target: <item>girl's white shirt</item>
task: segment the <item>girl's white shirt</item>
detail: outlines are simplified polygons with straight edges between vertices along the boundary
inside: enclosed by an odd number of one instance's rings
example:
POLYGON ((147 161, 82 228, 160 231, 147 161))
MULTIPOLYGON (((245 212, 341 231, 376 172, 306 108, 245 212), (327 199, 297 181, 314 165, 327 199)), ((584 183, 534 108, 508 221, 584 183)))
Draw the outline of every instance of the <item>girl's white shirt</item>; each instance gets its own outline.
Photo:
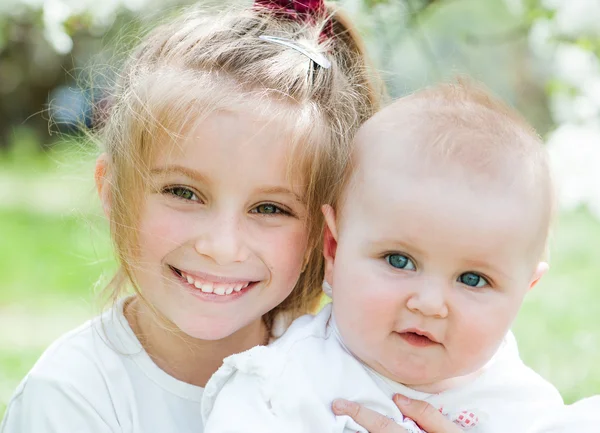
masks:
POLYGON ((110 432, 129 433, 167 432, 188 433, 201 433, 203 429, 200 406, 204 389, 178 380, 161 370, 145 352, 123 314, 124 300, 120 300, 115 307, 60 338, 49 347, 20 384, 8 405, 4 419, 0 427, 0 433, 106 433, 110 432))

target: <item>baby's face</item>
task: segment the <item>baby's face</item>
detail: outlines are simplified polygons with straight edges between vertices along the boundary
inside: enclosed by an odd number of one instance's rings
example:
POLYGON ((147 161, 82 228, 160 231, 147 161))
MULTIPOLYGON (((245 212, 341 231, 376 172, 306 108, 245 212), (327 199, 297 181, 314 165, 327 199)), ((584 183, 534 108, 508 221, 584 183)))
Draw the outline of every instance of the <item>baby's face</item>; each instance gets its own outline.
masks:
POLYGON ((538 205, 516 189, 506 187, 500 182, 480 182, 457 167, 442 167, 438 170, 420 163, 416 157, 401 156, 399 146, 387 146, 363 156, 357 173, 337 217, 337 245, 334 256, 328 260, 327 278, 333 287, 334 313, 341 335, 349 349, 372 368, 395 381, 426 391, 443 389, 446 380, 475 372, 491 358, 500 345, 519 309, 527 291, 545 271, 545 265, 537 262, 540 238, 538 205))

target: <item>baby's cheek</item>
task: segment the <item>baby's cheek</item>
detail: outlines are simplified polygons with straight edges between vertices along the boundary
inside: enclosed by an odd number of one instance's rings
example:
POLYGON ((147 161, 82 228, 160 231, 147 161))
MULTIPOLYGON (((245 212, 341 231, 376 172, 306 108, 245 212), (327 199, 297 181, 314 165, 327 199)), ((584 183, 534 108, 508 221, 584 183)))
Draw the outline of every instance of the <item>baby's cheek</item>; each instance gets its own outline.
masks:
POLYGON ((336 315, 343 315, 347 324, 356 332, 368 340, 379 340, 382 335, 387 335, 392 328, 397 316, 398 309, 397 302, 390 296, 389 292, 378 287, 378 283, 363 276, 370 274, 349 273, 346 284, 337 284, 335 289, 334 304, 337 308, 336 315))
POLYGON ((475 314, 471 316, 470 320, 464 320, 460 325, 449 331, 453 334, 454 346, 453 344, 454 356, 460 357, 468 370, 472 371, 483 366, 494 354, 501 343, 505 334, 503 326, 489 319, 495 316, 491 314, 475 314))

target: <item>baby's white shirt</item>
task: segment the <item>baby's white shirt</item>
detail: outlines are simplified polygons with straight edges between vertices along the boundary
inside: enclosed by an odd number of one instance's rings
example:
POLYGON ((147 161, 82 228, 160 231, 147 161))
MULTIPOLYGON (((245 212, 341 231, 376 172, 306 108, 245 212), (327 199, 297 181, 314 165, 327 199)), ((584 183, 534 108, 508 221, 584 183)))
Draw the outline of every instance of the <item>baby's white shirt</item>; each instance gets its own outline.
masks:
POLYGON ((338 397, 358 402, 401 423, 409 429, 418 427, 403 417, 392 401, 393 393, 401 393, 413 399, 425 400, 471 433, 514 433, 527 432, 542 415, 563 407, 563 401, 557 390, 520 360, 514 336, 509 334, 494 357, 483 369, 480 375, 465 385, 437 394, 419 392, 380 376, 357 359, 345 348, 331 322, 331 306, 326 306, 317 316, 302 316, 295 321, 283 336, 268 347, 260 346, 243 353, 226 358, 223 365, 206 385, 202 403, 202 416, 205 426, 205 433, 264 433, 367 432, 348 417, 335 417, 331 410, 331 402, 338 397))
POLYGON ((158 367, 143 349, 122 313, 124 301, 120 301, 114 308, 65 335, 50 346, 20 384, 10 402, 0 429, 0 433, 171 433, 201 433, 203 429, 200 406, 203 388, 188 384, 173 378, 158 367))

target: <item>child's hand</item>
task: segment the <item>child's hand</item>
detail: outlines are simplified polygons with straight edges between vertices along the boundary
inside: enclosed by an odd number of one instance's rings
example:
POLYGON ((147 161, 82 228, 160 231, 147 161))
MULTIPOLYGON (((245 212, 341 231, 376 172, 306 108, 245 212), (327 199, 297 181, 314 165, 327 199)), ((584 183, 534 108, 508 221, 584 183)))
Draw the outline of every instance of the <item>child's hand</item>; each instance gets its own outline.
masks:
MULTIPOLYGON (((415 400, 411 400, 398 394, 394 396, 394 402, 398 407, 403 415, 412 419, 424 430, 428 433, 464 433, 461 429, 445 417, 438 411, 427 403, 415 400)), ((332 406, 333 412, 337 415, 346 415, 351 417, 354 421, 362 426, 371 433, 408 433, 407 430, 389 418, 379 413, 365 407, 357 403, 340 399, 334 401, 332 406)))

